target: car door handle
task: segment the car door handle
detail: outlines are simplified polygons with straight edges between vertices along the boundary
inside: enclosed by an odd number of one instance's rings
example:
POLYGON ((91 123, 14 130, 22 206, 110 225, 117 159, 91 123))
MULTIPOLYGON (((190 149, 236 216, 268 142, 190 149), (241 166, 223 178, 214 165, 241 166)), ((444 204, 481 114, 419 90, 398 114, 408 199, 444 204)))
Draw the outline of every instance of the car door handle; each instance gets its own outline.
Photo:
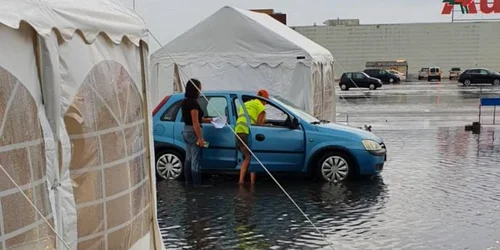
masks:
POLYGON ((261 134, 257 134, 255 137, 256 140, 259 141, 264 141, 265 139, 265 135, 261 134))

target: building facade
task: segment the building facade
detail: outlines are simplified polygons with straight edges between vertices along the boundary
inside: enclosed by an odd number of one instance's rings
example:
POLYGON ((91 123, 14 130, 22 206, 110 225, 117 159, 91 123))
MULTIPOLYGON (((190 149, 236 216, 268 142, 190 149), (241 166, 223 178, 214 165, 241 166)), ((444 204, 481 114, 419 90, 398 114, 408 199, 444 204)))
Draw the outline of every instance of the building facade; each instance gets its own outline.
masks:
POLYGON ((500 22, 464 22, 444 23, 390 24, 360 25, 355 22, 334 21, 326 22, 327 26, 308 26, 292 27, 298 32, 302 34, 331 51, 335 59, 336 66, 335 71, 335 76, 337 80, 344 71, 364 71, 367 61, 387 61, 406 60, 408 64, 408 71, 409 77, 415 76, 422 67, 436 66, 441 68, 444 77, 448 77, 448 71, 453 67, 458 67, 462 69, 474 67, 485 67, 500 72, 500 22))

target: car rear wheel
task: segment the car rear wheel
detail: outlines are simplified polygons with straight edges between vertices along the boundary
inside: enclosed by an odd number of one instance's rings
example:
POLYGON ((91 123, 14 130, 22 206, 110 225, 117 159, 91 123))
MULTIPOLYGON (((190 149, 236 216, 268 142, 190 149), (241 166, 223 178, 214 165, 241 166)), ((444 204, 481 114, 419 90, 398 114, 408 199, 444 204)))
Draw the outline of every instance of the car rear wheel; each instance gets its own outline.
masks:
POLYGON ((493 85, 496 86, 500 86, 500 79, 496 79, 493 81, 493 85))
POLYGON ((183 158, 179 153, 173 150, 164 150, 157 153, 156 162, 156 174, 159 179, 166 180, 177 180, 183 178, 183 169, 184 165, 183 158))
POLYGON ((323 157, 319 162, 317 168, 317 173, 318 177, 327 182, 332 182, 336 183, 345 181, 350 178, 354 171, 353 170, 352 165, 350 161, 348 156, 340 152, 330 152, 323 157))
POLYGON ((394 79, 393 78, 389 78, 389 83, 392 83, 390 84, 394 83, 394 79))
POLYGON ((470 86, 471 85, 471 81, 468 79, 467 78, 464 82, 465 87, 466 86, 470 86))
POLYGON ((373 84, 370 84, 369 87, 370 90, 375 90, 376 88, 377 87, 373 84))

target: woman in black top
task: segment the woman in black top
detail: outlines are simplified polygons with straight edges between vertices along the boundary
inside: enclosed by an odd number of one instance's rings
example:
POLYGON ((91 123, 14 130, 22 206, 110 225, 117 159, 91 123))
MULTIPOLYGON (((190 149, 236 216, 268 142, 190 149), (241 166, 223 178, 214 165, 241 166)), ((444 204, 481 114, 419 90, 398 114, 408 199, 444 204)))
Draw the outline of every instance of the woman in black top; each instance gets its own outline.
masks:
POLYGON ((202 148, 205 144, 202 133, 201 124, 203 122, 210 122, 211 119, 207 118, 203 118, 204 114, 198 103, 198 99, 200 95, 201 87, 201 82, 196 79, 190 79, 186 85, 185 99, 183 100, 182 107, 182 116, 185 124, 183 136, 186 143, 186 155, 184 167, 184 174, 185 180, 188 184, 192 180, 194 185, 197 186, 201 185, 201 176, 200 172, 201 166, 201 158, 202 148))

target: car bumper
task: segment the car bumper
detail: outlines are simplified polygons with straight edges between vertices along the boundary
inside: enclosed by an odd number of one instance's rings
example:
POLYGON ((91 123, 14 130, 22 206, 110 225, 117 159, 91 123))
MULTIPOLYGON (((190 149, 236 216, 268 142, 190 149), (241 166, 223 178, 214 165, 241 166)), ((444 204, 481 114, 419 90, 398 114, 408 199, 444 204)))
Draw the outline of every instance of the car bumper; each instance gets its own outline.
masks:
POLYGON ((385 149, 383 151, 375 152, 371 152, 364 150, 356 150, 353 154, 357 161, 360 175, 374 175, 378 174, 383 171, 384 165, 386 161, 387 157, 386 158, 387 152, 385 149))

